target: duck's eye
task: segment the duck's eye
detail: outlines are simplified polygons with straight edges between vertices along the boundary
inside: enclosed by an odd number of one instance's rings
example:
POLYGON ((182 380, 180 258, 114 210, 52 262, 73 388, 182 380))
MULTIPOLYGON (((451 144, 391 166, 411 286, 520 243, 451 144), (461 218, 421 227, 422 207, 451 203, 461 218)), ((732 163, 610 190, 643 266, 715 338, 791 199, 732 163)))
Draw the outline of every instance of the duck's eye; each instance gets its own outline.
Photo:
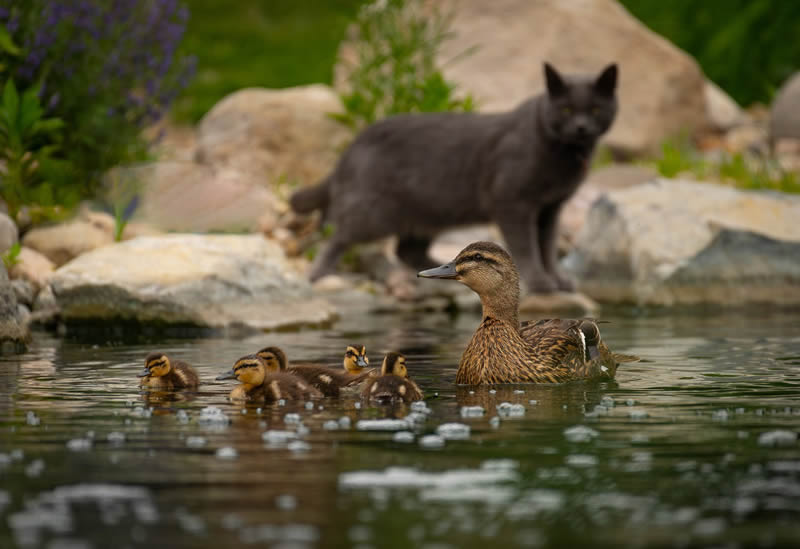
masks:
POLYGON ((476 261, 481 261, 485 258, 479 253, 478 253, 474 255, 473 258, 476 261))

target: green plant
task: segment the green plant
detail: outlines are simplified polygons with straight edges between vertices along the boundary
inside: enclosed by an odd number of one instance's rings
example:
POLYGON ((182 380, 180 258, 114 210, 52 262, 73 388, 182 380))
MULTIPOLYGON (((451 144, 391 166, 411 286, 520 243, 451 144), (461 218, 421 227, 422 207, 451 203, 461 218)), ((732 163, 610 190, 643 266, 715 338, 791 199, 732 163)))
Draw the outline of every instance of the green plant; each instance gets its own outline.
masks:
POLYGON ((6 269, 10 269, 13 266, 19 262, 19 256, 21 249, 21 244, 17 242, 2 254, 2 260, 4 265, 6 269))
POLYGON ((125 227, 139 204, 139 196, 142 186, 139 176, 139 170, 135 167, 121 167, 111 170, 106 177, 106 202, 110 207, 115 222, 114 231, 114 240, 117 242, 121 241, 125 227))
POLYGON ((8 206, 10 214, 14 217, 22 205, 38 202, 47 206, 54 201, 54 174, 68 172, 68 162, 55 156, 60 150, 63 139, 64 125, 61 119, 45 116, 45 111, 39 100, 39 87, 32 87, 19 94, 13 79, 7 77, 3 90, 0 106, 0 158, 3 162, 0 171, 2 178, 0 182, 0 194, 8 206))
POLYGON ((451 111, 472 111, 475 105, 470 95, 460 98, 456 97, 454 84, 446 80, 436 62, 436 57, 443 43, 451 37, 452 14, 446 13, 435 3, 425 3, 421 0, 377 0, 362 7, 355 21, 357 36, 353 44, 356 61, 346 66, 348 91, 340 95, 346 112, 332 115, 335 119, 356 130, 384 117, 399 113, 451 111))

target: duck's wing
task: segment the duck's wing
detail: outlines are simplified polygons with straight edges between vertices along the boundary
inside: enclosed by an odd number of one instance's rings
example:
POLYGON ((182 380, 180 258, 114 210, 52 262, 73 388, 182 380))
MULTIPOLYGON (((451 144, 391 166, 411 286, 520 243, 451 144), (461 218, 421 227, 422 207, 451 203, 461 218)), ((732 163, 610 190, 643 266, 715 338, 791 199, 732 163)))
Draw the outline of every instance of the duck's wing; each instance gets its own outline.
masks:
POLYGON ((326 366, 306 364, 300 365, 293 365, 288 368, 287 372, 303 379, 327 396, 338 396, 340 387, 348 385, 352 382, 350 375, 326 366))

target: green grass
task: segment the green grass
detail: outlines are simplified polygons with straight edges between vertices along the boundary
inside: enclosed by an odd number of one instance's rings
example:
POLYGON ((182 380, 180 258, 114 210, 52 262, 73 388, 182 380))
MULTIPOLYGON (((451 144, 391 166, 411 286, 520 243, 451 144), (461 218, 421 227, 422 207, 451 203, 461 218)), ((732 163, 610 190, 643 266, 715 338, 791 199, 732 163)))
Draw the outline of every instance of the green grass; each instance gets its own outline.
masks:
POLYGON ((278 88, 319 82, 331 83, 337 49, 346 29, 365 0, 237 0, 230 2, 215 0, 186 0, 191 16, 181 48, 183 53, 197 56, 198 65, 197 73, 191 84, 177 100, 171 113, 177 122, 195 122, 222 97, 241 88, 255 86, 278 88))

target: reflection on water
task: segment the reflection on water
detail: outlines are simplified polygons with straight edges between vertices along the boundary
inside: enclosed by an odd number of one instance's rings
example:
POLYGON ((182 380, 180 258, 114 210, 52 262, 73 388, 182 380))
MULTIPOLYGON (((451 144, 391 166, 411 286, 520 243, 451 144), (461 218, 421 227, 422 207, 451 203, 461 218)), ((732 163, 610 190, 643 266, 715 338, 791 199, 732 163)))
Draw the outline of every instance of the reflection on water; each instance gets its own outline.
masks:
POLYGON ((237 340, 207 339, 121 345, 50 339, 42 334, 28 355, 0 358, 0 547, 186 547, 248 544, 281 547, 479 547, 494 539, 509 547, 787 546, 800 542, 800 332, 800 314, 736 314, 714 316, 615 314, 601 328, 613 349, 646 357, 643 362, 623 365, 614 383, 576 383, 558 386, 453 387, 457 359, 479 319, 468 315, 383 316, 345 320, 335 330, 272 334, 237 340), (374 363, 390 348, 407 354, 410 372, 426 393, 426 403, 392 409, 366 408, 353 396, 319 402, 244 408, 226 402, 231 383, 213 380, 238 357, 271 343, 284 347, 292 358, 338 364, 345 344, 364 342, 374 363), (144 356, 155 347, 194 364, 203 383, 194 393, 141 393, 136 386, 144 356))

